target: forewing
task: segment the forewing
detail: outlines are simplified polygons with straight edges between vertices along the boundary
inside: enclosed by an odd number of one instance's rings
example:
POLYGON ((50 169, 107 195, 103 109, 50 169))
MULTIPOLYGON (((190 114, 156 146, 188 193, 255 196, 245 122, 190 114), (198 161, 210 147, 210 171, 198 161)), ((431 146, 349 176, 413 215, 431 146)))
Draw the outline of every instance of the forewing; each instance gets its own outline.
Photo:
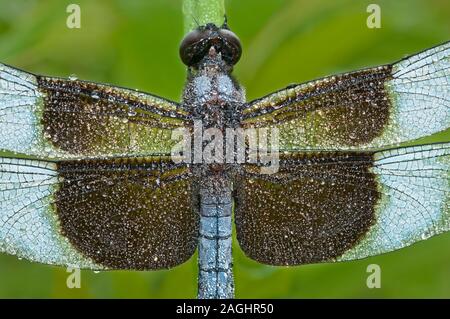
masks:
POLYGON ((198 227, 197 196, 189 168, 172 162, 167 158, 131 158, 111 160, 102 160, 51 162, 23 159, 0 158, 0 251, 43 263, 94 269, 135 269, 139 270, 169 268, 182 263, 192 256, 196 248, 198 227))
POLYGON ((86 157, 164 154, 168 154, 176 141, 171 140, 172 129, 188 125, 188 115, 177 104, 155 96, 133 90, 84 81, 37 76, 0 64, 0 146, 0 150, 21 153, 42 158, 81 158, 86 157))
POLYGON ((280 131, 280 149, 299 150, 311 149, 320 150, 343 150, 384 148, 423 137, 448 129, 450 124, 450 41, 441 45, 404 59, 394 64, 329 77, 298 85, 294 85, 249 103, 243 111, 241 125, 246 128, 255 127, 276 127, 280 131))
POLYGON ((245 173, 237 180, 235 217, 239 244, 249 257, 263 263, 275 265, 296 265, 310 263, 357 259, 379 254, 402 248, 450 229, 450 143, 393 149, 376 153, 346 152, 299 153, 281 156, 279 171, 271 175, 260 174, 260 167, 255 164, 245 164, 245 173))

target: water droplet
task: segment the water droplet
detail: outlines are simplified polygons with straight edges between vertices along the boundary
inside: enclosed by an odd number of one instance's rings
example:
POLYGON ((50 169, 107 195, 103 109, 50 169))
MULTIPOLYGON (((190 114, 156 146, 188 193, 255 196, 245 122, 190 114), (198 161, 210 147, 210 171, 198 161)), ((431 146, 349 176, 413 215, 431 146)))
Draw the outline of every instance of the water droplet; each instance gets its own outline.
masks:
POLYGON ((424 233, 421 235, 421 239, 424 240, 428 239, 430 236, 429 234, 425 233, 424 233))
POLYGON ((91 94, 91 97, 94 99, 99 99, 100 97, 97 91, 93 91, 91 94))

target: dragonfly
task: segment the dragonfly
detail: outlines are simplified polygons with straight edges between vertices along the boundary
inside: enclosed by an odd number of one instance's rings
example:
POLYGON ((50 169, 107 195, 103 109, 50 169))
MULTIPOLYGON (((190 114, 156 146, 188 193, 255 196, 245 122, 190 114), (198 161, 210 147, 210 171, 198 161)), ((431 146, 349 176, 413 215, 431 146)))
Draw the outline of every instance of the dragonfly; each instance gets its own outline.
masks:
MULTIPOLYGON (((0 159, 0 251, 39 263, 97 270, 155 270, 172 268, 185 262, 198 250, 198 298, 233 298, 232 227, 234 222, 239 246, 249 258, 268 265, 287 266, 355 260, 400 249, 450 229, 450 142, 406 146, 402 144, 449 129, 450 120, 450 41, 390 64, 341 74, 290 86, 252 101, 246 101, 244 89, 231 74, 242 53, 240 39, 228 27, 206 24, 187 34, 180 45, 180 56, 187 69, 187 80, 179 103, 144 92, 71 78, 60 78, 35 75, 0 63, 0 148, 4 154, 0 159), (205 130, 213 127, 220 134, 230 128, 260 133, 264 128, 277 139, 266 146, 276 145, 277 170, 266 172, 267 162, 249 160, 260 152, 244 139, 244 161, 188 161, 186 153, 172 151, 181 141, 173 139, 174 131, 195 132, 198 121, 205 130)), ((188 138, 184 145, 200 144, 200 152, 207 147, 203 140, 196 142, 188 138)), ((219 151, 226 147, 217 141, 219 151)))

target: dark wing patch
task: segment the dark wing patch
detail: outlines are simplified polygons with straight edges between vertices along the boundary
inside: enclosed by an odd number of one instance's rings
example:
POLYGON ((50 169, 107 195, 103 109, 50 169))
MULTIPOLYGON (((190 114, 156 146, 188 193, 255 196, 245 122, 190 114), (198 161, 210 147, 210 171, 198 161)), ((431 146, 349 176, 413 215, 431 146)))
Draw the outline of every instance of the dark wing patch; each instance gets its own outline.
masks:
POLYGON ((301 155, 281 159, 279 172, 272 175, 258 175, 258 167, 248 165, 246 169, 248 175, 239 179, 236 183, 237 193, 235 214, 238 240, 241 247, 249 257, 265 264, 278 265, 294 265, 324 261, 339 256, 357 243, 375 221, 375 206, 379 198, 375 176, 368 171, 373 162, 371 154, 324 154, 310 155, 301 155))
POLYGON ((381 68, 364 70, 323 79, 300 86, 294 86, 265 98, 250 103, 246 113, 244 110, 244 121, 245 127, 252 126, 258 127, 278 124, 281 129, 282 149, 287 140, 292 139, 292 144, 296 143, 296 136, 300 131, 305 134, 304 138, 313 145, 320 145, 330 143, 353 146, 364 145, 382 134, 384 128, 389 120, 390 102, 384 87, 386 81, 390 79, 391 68, 387 66, 381 68), (291 137, 286 126, 293 128, 291 137))
POLYGON ((174 142, 170 140, 171 130, 188 123, 186 113, 175 105, 168 101, 130 90, 75 80, 69 81, 61 79, 38 77, 39 90, 44 94, 44 107, 42 119, 44 134, 54 147, 70 154, 81 154, 93 156, 117 154, 170 153, 170 148, 174 142))
POLYGON ((133 163, 132 159, 112 164, 108 161, 91 161, 63 162, 57 166, 63 182, 56 194, 55 209, 59 218, 62 232, 77 250, 97 263, 113 269, 154 269, 169 268, 182 263, 192 256, 197 244, 198 219, 196 198, 191 179, 187 179, 188 169, 182 166, 170 165, 164 162, 154 163, 133 163))

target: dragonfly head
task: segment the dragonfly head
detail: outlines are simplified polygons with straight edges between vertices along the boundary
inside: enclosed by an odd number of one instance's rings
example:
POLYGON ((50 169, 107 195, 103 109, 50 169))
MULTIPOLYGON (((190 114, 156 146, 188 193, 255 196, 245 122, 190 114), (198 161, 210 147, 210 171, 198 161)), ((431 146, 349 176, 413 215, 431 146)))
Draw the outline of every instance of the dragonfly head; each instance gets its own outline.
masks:
POLYGON ((184 64, 190 67, 198 68, 202 62, 218 62, 217 60, 231 67, 237 63, 241 56, 242 50, 239 38, 231 31, 226 28, 220 28, 212 24, 207 24, 187 34, 180 45, 180 57, 184 64))

